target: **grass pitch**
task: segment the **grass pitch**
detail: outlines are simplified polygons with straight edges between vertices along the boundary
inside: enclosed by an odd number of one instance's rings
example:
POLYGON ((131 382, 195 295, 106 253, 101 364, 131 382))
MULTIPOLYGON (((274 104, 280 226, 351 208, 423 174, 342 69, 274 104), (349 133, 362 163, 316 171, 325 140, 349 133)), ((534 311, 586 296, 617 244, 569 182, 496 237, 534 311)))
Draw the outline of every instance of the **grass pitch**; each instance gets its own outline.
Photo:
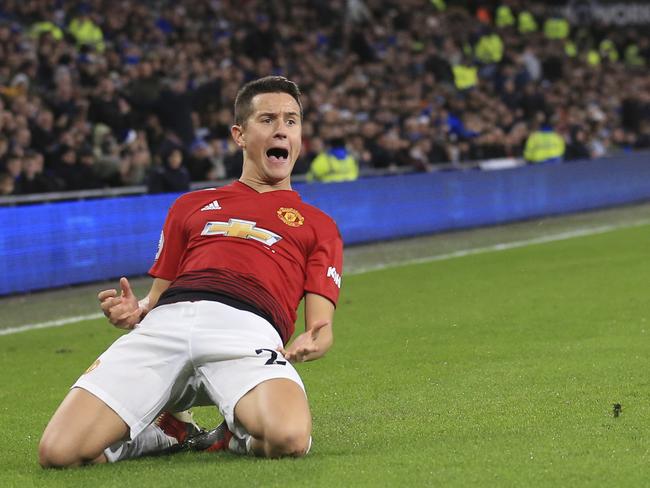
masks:
MULTIPOLYGON (((43 428, 70 385, 119 334, 102 320, 0 337, 0 425, 4 443, 0 455, 0 487, 49 486, 279 486, 645 486, 650 472, 650 390, 648 367, 650 325, 648 294, 650 226, 639 226, 598 235, 345 277, 335 328, 336 344, 326 359, 298 366, 308 389, 314 417, 314 446, 309 456, 300 460, 261 460, 220 454, 183 454, 73 470, 43 471, 37 465, 36 448, 43 428), (612 405, 621 403, 622 412, 615 418, 612 405)), ((199 422, 212 426, 220 420, 215 409, 197 409, 199 422)))

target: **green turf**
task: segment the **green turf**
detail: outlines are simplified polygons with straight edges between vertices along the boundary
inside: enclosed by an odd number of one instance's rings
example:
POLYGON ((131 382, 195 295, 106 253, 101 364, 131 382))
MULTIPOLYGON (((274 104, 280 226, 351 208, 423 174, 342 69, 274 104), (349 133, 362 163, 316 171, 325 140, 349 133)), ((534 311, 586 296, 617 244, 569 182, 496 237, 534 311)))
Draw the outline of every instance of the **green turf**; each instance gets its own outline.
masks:
MULTIPOLYGON (((4 440, 0 454, 0 487, 9 486, 279 486, 514 486, 645 486, 650 472, 650 384, 648 366, 650 325, 647 289, 650 226, 643 226, 593 236, 345 277, 336 324, 336 344, 326 359, 299 367, 308 389, 314 415, 314 448, 306 459, 272 461, 238 457, 228 454, 190 454, 138 460, 77 470, 41 471, 36 462, 36 448, 41 432, 69 385, 118 334, 101 321, 91 322, 0 337, 0 425, 4 440), (613 403, 622 403, 622 414, 616 419, 612 413, 613 403)), ((214 409, 199 409, 199 420, 211 424, 218 420, 214 409)))

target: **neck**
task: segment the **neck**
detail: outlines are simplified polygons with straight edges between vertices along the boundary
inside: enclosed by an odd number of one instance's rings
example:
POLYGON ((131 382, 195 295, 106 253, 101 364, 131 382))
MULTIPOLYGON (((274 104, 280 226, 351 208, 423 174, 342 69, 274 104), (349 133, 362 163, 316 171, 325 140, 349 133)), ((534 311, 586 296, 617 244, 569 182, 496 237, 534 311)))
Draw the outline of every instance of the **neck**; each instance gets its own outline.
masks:
POLYGON ((288 178, 275 182, 266 181, 259 178, 254 178, 244 175, 242 175, 239 180, 242 183, 252 188, 258 192, 261 193, 280 190, 292 190, 290 178, 288 178))

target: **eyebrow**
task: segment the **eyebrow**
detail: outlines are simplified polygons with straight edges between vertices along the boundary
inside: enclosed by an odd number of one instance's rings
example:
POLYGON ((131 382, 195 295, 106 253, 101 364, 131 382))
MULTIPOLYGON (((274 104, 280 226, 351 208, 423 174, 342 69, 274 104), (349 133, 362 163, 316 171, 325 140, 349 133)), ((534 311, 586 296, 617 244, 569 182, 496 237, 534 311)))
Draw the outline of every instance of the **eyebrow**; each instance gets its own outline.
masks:
MULTIPOLYGON (((279 113, 277 112, 261 112, 258 116, 258 117, 262 117, 267 116, 277 117, 279 113)), ((286 117, 287 116, 294 117, 300 117, 300 114, 296 112, 285 112, 286 117)))

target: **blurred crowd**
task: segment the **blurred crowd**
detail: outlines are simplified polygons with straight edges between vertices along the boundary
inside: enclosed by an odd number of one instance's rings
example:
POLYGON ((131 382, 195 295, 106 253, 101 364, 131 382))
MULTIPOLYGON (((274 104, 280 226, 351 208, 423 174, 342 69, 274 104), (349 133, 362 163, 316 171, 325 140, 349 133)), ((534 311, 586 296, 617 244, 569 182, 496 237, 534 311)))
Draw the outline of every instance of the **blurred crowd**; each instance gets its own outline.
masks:
POLYGON ((238 177, 243 156, 229 137, 235 91, 247 80, 271 74, 285 75, 299 84, 304 92, 303 150, 295 171, 319 179, 310 167, 319 156, 332 154, 353 159, 358 168, 429 170, 466 161, 525 156, 527 139, 538 130, 559 134, 564 160, 600 157, 611 152, 650 148, 650 37, 642 28, 570 25, 544 2, 505 0, 501 3, 428 0, 192 0, 136 2, 127 0, 3 0, 0 4, 0 194, 21 194, 147 184, 151 192, 184 191, 191 182, 238 177))

